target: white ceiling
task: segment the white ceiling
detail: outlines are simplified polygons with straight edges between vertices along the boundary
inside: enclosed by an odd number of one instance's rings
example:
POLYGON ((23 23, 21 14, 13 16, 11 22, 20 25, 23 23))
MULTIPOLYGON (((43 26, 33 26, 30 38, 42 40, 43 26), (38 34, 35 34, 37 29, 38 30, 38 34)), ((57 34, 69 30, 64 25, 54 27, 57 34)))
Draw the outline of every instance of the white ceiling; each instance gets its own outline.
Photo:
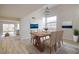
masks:
POLYGON ((29 14, 38 9, 42 8, 44 5, 45 4, 3 4, 5 5, 0 5, 0 16, 10 17, 14 17, 21 18, 29 14))

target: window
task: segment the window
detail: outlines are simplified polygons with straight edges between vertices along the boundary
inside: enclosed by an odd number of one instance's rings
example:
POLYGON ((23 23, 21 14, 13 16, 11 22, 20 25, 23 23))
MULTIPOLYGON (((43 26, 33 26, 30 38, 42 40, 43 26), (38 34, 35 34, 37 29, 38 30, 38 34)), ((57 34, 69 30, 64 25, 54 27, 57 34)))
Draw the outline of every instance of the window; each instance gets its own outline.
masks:
POLYGON ((20 30, 20 24, 17 24, 17 30, 20 30))
MULTIPOLYGON (((57 25, 56 27, 57 20, 57 16, 52 16, 54 17, 48 17, 47 20, 46 25, 47 23, 48 30, 56 30, 57 25)), ((45 27, 45 18, 43 18, 43 23, 45 27)))
POLYGON ((14 35, 14 24, 3 24, 3 35, 8 32, 10 35, 14 35))

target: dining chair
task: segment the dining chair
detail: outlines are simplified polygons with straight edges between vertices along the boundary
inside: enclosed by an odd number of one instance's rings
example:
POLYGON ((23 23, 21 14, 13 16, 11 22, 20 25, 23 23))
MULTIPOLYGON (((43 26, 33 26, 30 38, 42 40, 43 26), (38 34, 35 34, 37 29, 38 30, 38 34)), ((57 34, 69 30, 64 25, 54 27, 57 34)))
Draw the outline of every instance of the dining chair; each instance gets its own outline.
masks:
POLYGON ((34 46, 35 42, 35 38, 36 39, 34 35, 31 34, 31 41, 33 44, 34 46))
POLYGON ((44 40, 44 46, 48 47, 51 54, 52 50, 55 52, 56 40, 56 32, 51 32, 50 37, 49 39, 44 40))
POLYGON ((57 35, 56 33, 56 42, 57 48, 60 48, 63 43, 63 31, 56 31, 57 35))

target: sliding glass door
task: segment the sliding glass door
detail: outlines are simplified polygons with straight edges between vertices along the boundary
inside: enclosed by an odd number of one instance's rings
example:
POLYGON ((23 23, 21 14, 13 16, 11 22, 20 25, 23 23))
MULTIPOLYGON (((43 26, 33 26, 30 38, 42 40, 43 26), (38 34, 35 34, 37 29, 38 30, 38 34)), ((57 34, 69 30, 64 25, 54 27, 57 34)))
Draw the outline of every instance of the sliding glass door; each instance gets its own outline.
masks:
POLYGON ((5 35, 5 33, 9 33, 10 35, 14 35, 15 27, 14 29, 14 24, 3 24, 3 35, 5 35))

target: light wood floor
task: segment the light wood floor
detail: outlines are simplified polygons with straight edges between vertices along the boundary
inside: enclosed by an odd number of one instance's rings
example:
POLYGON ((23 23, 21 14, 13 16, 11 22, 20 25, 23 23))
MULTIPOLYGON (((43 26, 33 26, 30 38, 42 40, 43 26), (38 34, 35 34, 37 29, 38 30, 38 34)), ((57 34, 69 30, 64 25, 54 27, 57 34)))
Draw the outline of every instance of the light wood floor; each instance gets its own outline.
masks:
POLYGON ((14 39, 16 38, 9 37, 7 37, 0 40, 0 53, 28 53, 27 48, 26 50, 26 45, 21 42, 23 41, 19 40, 14 39))
MULTIPOLYGON (((4 38, 1 38, 0 41, 0 54, 49 54, 49 50, 46 49, 44 52, 39 52, 39 50, 34 47, 32 43, 31 43, 29 39, 23 40, 19 39, 21 38, 15 37, 8 37, 4 38)), ((68 44, 64 44, 59 50, 58 52, 57 50, 57 54, 75 54, 73 53, 78 54, 79 54, 79 48, 77 48, 68 44)))

